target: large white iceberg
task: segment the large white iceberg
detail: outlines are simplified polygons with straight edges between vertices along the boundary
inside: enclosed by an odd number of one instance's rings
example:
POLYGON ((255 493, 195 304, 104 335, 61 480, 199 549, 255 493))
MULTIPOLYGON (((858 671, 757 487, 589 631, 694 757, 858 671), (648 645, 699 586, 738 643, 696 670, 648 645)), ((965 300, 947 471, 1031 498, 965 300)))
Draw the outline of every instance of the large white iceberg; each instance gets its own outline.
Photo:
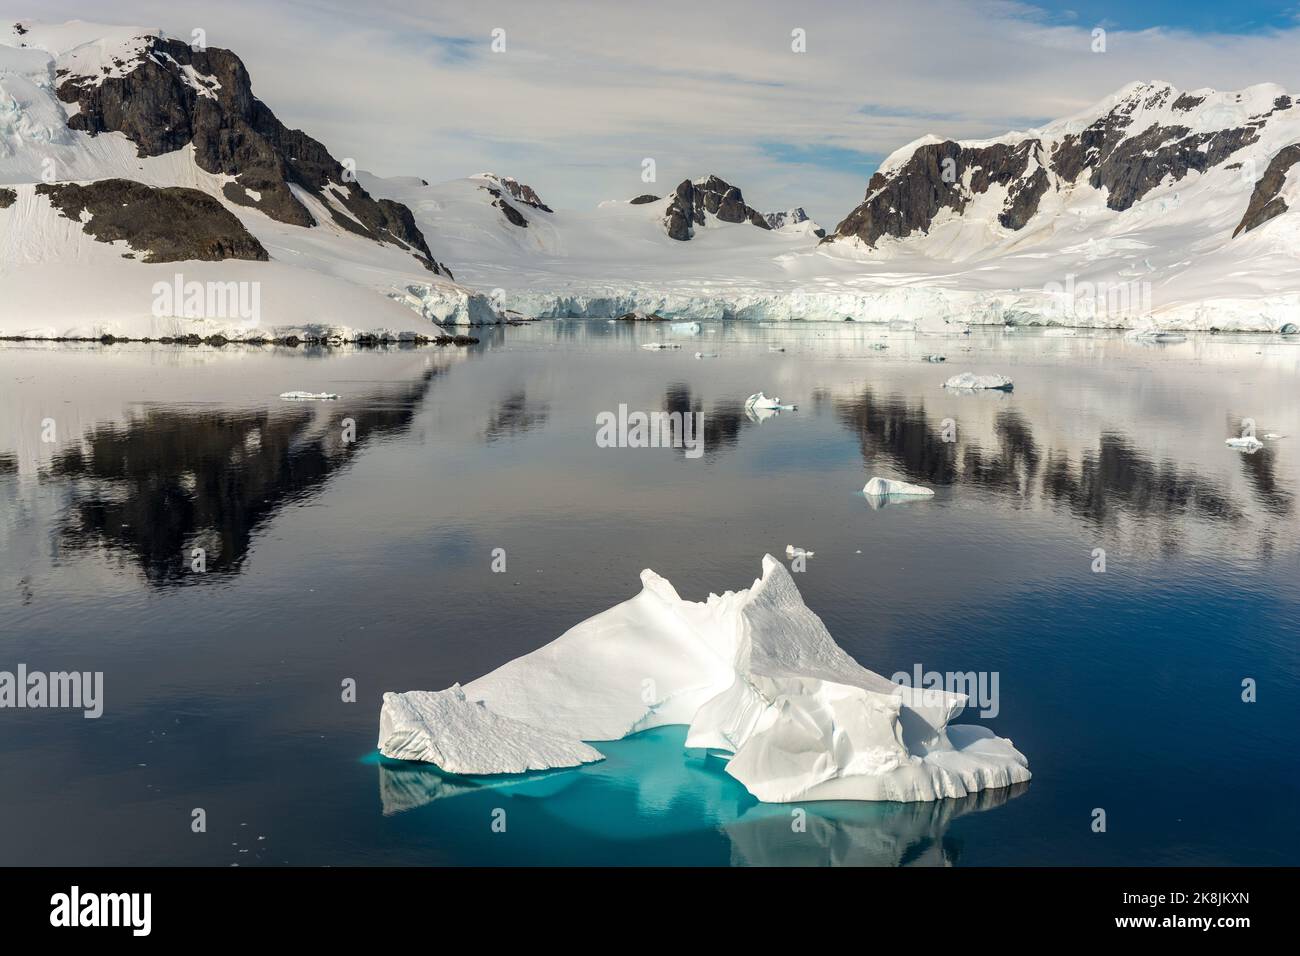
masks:
POLYGON ((820 619, 805 606, 788 570, 767 554, 762 575, 750 588, 695 602, 682 600, 668 581, 648 569, 641 573, 643 589, 634 597, 576 625, 554 641, 465 685, 460 697, 438 703, 449 711, 445 728, 427 705, 429 693, 385 694, 378 747, 385 755, 436 762, 434 752, 473 756, 474 772, 516 772, 522 763, 533 769, 581 763, 583 741, 611 740, 664 724, 688 724, 687 747, 712 749, 731 755, 725 769, 760 800, 771 802, 826 799, 921 801, 952 797, 1029 780, 1028 760, 1008 741, 977 725, 949 725, 967 703, 964 694, 900 686, 858 664, 836 644, 820 619), (423 737, 412 738, 411 725, 424 725, 423 737), (498 751, 507 755, 496 768, 489 761, 498 751), (565 763, 552 762, 557 747, 565 763))

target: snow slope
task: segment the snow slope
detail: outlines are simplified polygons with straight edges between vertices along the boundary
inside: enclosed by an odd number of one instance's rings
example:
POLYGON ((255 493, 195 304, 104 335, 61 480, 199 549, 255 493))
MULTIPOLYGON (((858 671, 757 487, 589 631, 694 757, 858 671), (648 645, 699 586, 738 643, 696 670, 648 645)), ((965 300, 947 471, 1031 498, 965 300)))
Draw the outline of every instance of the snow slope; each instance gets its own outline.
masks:
POLYGON ((549 644, 465 685, 434 695, 422 691, 384 694, 378 749, 387 756, 437 761, 440 754, 456 767, 473 767, 476 773, 505 773, 577 764, 591 758, 581 749, 583 740, 611 740, 668 723, 690 725, 686 745, 730 753, 726 770, 763 802, 834 799, 928 801, 1028 781, 1027 761, 1010 742, 980 726, 949 724, 965 707, 964 695, 900 686, 854 662, 834 641, 820 619, 805 606, 789 572, 770 555, 763 558, 762 576, 750 588, 697 602, 683 601, 669 582, 648 569, 641 574, 643 589, 637 596, 579 624, 549 644))

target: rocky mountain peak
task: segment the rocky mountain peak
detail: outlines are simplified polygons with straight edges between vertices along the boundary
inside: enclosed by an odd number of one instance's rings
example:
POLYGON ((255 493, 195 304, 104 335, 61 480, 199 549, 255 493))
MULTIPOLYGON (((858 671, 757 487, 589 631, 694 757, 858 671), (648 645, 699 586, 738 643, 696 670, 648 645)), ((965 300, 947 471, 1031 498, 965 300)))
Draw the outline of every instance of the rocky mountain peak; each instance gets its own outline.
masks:
POLYGON ((82 46, 58 60, 56 96, 63 102, 78 105, 67 126, 93 136, 109 132, 123 133, 137 148, 140 157, 163 155, 192 144, 197 165, 207 172, 232 177, 222 191, 229 202, 258 209, 276 221, 306 227, 316 225, 315 217, 293 192, 292 186, 312 194, 337 226, 361 236, 407 250, 429 270, 451 277, 451 272, 434 260, 408 208, 396 202, 373 199, 356 181, 353 170, 336 160, 321 143, 299 130, 288 130, 252 92, 250 77, 241 60, 232 51, 211 47, 197 49, 186 43, 161 36, 145 35, 134 38, 104 63, 85 54, 82 46))
MULTIPOLYGON (((1085 185, 1103 193, 1108 209, 1123 213, 1159 186, 1219 167, 1259 142, 1264 127, 1279 120, 1294 122, 1294 102, 1279 88, 1265 84, 1232 94, 1206 90, 1182 92, 1165 82, 1132 83, 1090 110, 1042 128, 979 142, 963 142, 926 137, 891 155, 868 183, 865 200, 840 223, 829 240, 857 239, 874 248, 885 236, 899 239, 928 232, 937 217, 945 211, 961 215, 982 196, 1002 196, 995 217, 998 225, 1013 232, 1024 228, 1038 213, 1040 201, 1049 191, 1067 193, 1085 185)), ((1273 197, 1264 196, 1261 207, 1273 197)))
POLYGON ((712 174, 699 180, 685 180, 676 187, 665 214, 664 223, 670 237, 685 242, 693 237, 695 227, 707 224, 706 213, 711 214, 722 222, 735 223, 747 222, 764 229, 770 228, 764 215, 746 204, 740 189, 717 176, 712 174))

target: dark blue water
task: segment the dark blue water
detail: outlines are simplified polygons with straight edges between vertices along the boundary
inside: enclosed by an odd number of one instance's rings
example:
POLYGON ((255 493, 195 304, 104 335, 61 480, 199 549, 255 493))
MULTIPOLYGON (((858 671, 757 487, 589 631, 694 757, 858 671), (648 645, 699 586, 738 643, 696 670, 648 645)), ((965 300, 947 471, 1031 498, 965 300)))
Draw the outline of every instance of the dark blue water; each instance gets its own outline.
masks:
POLYGON ((1249 456, 1222 445, 1251 416, 1261 432, 1300 436, 1295 390, 1300 348, 1284 340, 1208 337, 1156 349, 1108 336, 1068 339, 989 333, 944 340, 852 326, 720 327, 670 353, 637 348, 668 331, 589 322, 504 329, 471 350, 0 349, 0 668, 103 670, 106 712, 96 721, 68 711, 0 710, 0 863, 346 863, 1075 864, 1293 863, 1300 859, 1292 811, 1300 794, 1294 744, 1299 707, 1297 437, 1282 438, 1249 456), (817 551, 796 582, 841 645, 872 670, 997 671, 1001 711, 985 722, 1027 754, 1035 778, 1026 787, 931 805, 759 805, 711 757, 683 749, 677 727, 601 745, 605 763, 537 777, 464 780, 374 756, 381 693, 465 682, 552 639, 574 623, 636 593, 641 568, 663 572, 688 599, 748 585, 788 543, 817 551), (704 412, 706 453, 596 447, 595 415, 619 406, 704 412), (873 473, 931 485, 935 499, 873 510, 857 491, 873 473), (1011 374, 1012 395, 950 395, 938 383, 964 370, 1011 374), (759 423, 744 415, 742 399, 760 388, 800 407, 759 423), (278 402, 292 388, 339 392, 330 406, 278 402), (508 573, 491 573, 492 549, 505 548, 508 573), (193 548, 206 549, 206 572, 190 569, 193 548), (191 832, 194 809, 206 812, 207 833, 191 832), (1244 679, 1257 683, 1257 702, 1242 702, 1244 679), (1094 548, 1106 549, 1106 572, 1094 574, 1094 548), (342 700, 343 680, 356 681, 357 702, 342 700), (1106 811, 1106 832, 1092 831, 1095 809, 1106 811))

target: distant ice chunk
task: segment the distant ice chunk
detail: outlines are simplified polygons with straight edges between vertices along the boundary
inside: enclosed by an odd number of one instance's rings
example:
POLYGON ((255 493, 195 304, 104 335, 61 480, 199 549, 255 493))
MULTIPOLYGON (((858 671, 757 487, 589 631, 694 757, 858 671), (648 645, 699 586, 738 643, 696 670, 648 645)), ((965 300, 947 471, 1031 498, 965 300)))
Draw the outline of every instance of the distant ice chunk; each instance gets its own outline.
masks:
POLYGON ((1263 447, 1263 442, 1259 439, 1253 436, 1242 436, 1225 439, 1225 444, 1233 448, 1249 451, 1255 451, 1263 447))
POLYGON ((769 352, 778 352, 782 353, 785 352, 785 348, 782 346, 770 345, 768 349, 769 352))
POLYGON ((384 694, 378 745, 380 752, 390 758, 433 763, 446 772, 465 775, 515 773, 559 767, 570 767, 604 759, 603 755, 589 745, 493 712, 480 701, 469 699, 459 684, 441 692, 417 691, 384 694))
POLYGON ((719 354, 715 352, 714 353, 696 352, 694 356, 697 359, 718 358, 719 354))
POLYGON ((325 392, 287 391, 279 395, 280 399, 289 400, 335 400, 339 398, 338 394, 325 392))
POLYGON ((926 497, 935 495, 933 490, 922 486, 875 476, 870 479, 864 486, 862 490, 865 495, 875 497, 898 496, 926 497))
POLYGON ((944 387, 954 389, 984 389, 1010 391, 1014 387, 1011 378, 998 374, 977 375, 968 371, 951 377, 944 383, 944 387))
POLYGON ((768 397, 761 391, 748 397, 745 402, 745 408, 755 410, 791 410, 797 407, 793 404, 782 404, 779 397, 768 397))
POLYGON ((641 345, 641 349, 652 350, 660 350, 681 349, 680 344, 672 343, 648 342, 641 345))
POLYGON ((439 694, 386 694, 381 715, 381 749, 413 759, 449 762, 459 768, 564 766, 596 758, 581 742, 618 739, 659 725, 688 724, 687 746, 731 754, 725 770, 762 801, 849 800, 932 801, 1030 780, 1027 759, 1006 739, 981 726, 950 724, 968 703, 964 694, 898 685, 860 665, 837 645, 818 616, 806 607, 787 568, 767 554, 760 577, 749 588, 694 602, 682 600, 669 582, 648 569, 641 573, 642 590, 634 597, 576 625, 554 641, 470 683, 439 694))
POLYGON ((946 357, 941 354, 927 354, 922 357, 924 361, 935 363, 941 363, 946 361, 946 357))
POLYGON ((700 334, 701 330, 701 325, 697 322, 679 322, 671 324, 670 331, 675 334, 696 335, 700 334))
POLYGON ((792 558, 798 556, 809 557, 814 556, 815 552, 791 545, 787 545, 785 551, 787 557, 792 558))

